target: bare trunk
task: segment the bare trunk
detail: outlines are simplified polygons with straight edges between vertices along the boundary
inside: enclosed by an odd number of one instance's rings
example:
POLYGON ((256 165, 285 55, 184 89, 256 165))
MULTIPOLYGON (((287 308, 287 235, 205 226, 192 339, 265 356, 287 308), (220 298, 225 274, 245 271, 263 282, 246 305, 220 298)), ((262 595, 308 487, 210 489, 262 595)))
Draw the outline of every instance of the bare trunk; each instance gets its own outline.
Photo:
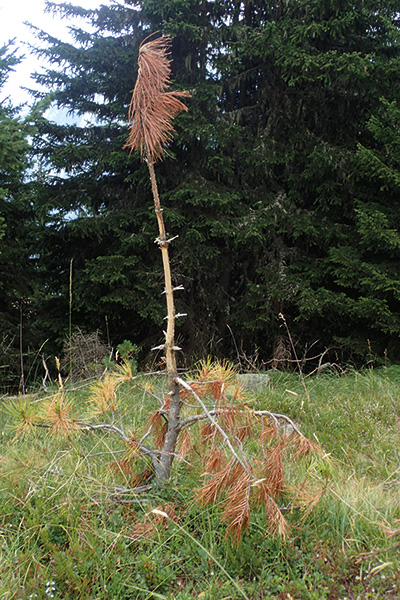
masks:
POLYGON ((19 336, 20 363, 21 377, 20 375, 19 392, 25 395, 25 387, 24 370, 23 347, 23 309, 22 300, 21 298, 19 309, 20 313, 19 336))
POLYGON ((180 430, 180 410, 181 406, 180 395, 180 386, 177 380, 177 370, 175 352, 175 320, 174 289, 172 285, 168 247, 171 240, 167 239, 155 174, 154 163, 148 160, 148 165, 152 188, 155 209, 159 230, 159 236, 156 240, 161 250, 163 264, 167 310, 167 327, 164 346, 169 388, 169 404, 167 430, 159 462, 156 466, 156 482, 160 484, 169 478, 177 441, 180 430))

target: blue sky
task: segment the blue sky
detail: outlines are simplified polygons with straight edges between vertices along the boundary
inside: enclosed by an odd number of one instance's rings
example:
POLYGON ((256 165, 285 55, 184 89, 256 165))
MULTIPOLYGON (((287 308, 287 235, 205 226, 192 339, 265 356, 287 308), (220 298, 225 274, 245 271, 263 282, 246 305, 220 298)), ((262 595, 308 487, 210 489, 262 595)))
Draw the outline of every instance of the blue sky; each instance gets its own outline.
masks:
MULTIPOLYGON (((34 81, 30 79, 31 72, 40 71, 46 66, 30 54, 26 43, 37 43, 28 26, 23 23, 28 22, 63 40, 69 40, 68 29, 69 22, 51 13, 45 13, 45 0, 0 0, 0 46, 11 39, 16 38, 16 45, 19 49, 19 53, 25 55, 23 62, 10 77, 8 82, 2 91, 0 99, 9 96, 13 105, 29 102, 29 95, 20 87, 35 87, 34 81)), ((103 4, 107 4, 109 0, 64 0, 65 2, 86 8, 95 8, 103 4)))

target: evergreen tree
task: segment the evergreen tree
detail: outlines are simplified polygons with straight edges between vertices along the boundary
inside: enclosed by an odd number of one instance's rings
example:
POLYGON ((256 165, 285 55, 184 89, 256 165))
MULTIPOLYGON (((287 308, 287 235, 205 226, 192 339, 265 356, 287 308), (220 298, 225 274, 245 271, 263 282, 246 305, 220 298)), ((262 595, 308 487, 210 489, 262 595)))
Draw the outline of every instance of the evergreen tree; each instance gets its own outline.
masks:
MULTIPOLYGON (((59 42, 50 36, 38 32, 39 37, 48 41, 48 48, 37 51, 53 63, 54 69, 36 78, 49 89, 54 88, 53 101, 57 107, 72 112, 77 123, 73 125, 61 124, 42 119, 37 123, 38 134, 35 140, 36 151, 46 172, 37 209, 42 218, 40 241, 43 288, 46 292, 43 298, 42 328, 49 331, 54 340, 61 342, 68 329, 68 308, 71 260, 72 264, 72 300, 73 322, 86 330, 100 329, 104 334, 106 318, 111 332, 118 341, 127 337, 142 337, 151 325, 156 312, 149 284, 145 281, 146 257, 151 247, 151 235, 147 226, 149 209, 129 181, 128 163, 129 155, 121 150, 126 137, 126 112, 134 76, 126 77, 135 62, 137 49, 132 43, 132 35, 114 35, 127 27, 127 16, 120 8, 102 8, 95 12, 64 5, 59 9, 66 15, 80 14, 92 20, 99 32, 91 35, 80 29, 73 30, 76 45, 59 42), (64 61, 70 66, 60 74, 58 70, 64 61)), ((132 177, 139 180, 146 175, 141 167, 132 177)))
MULTIPOLYGON (((249 207, 248 226, 242 228, 240 257, 249 257, 243 266, 247 273, 240 296, 242 300, 237 320, 260 334, 265 334, 274 316, 280 311, 297 320, 296 333, 304 344, 319 339, 321 351, 325 345, 338 344, 359 357, 369 353, 369 339, 373 349, 382 352, 392 339, 393 358, 396 352, 398 300, 377 289, 372 276, 360 286, 359 278, 363 271, 378 268, 372 256, 358 251, 360 215, 370 200, 378 206, 386 202, 370 186, 372 173, 360 165, 358 148, 371 140, 371 119, 380 109, 381 97, 398 98, 399 24, 395 2, 363 2, 355 6, 350 2, 317 1, 282 3, 269 8, 263 3, 248 12, 250 26, 241 28, 241 37, 236 43, 237 57, 246 57, 246 66, 238 71, 252 81, 243 85, 247 93, 241 104, 239 84, 234 88, 237 120, 242 122, 242 172, 251 186, 254 201, 249 207), (360 170, 364 173, 361 193, 360 170)), ((382 276, 388 277, 396 288, 396 258, 392 247, 390 275, 384 258, 382 276)), ((394 231, 398 228, 398 217, 393 221, 394 231)))
MULTIPOLYGON (((26 320, 32 313, 32 301, 35 284, 35 273, 30 254, 34 230, 35 217, 30 199, 30 193, 24 178, 28 168, 28 159, 30 150, 27 137, 31 131, 28 117, 21 120, 18 108, 13 107, 8 97, 0 100, 0 383, 2 391, 17 389, 23 377, 21 350, 25 352, 33 341, 31 330, 33 323, 26 320)), ((0 48, 0 92, 14 66, 20 61, 11 42, 0 48)))
MULTIPOLYGON (((61 125, 43 120, 38 124, 39 133, 35 141, 38 154, 50 172, 63 171, 62 177, 55 175, 45 179, 37 211, 45 215, 41 243, 41 257, 48 295, 42 300, 45 308, 43 326, 61 338, 67 331, 69 265, 73 258, 73 323, 88 329, 100 328, 104 333, 106 316, 113 342, 129 337, 152 344, 159 339, 164 310, 160 290, 162 286, 162 274, 153 242, 155 232, 151 206, 152 200, 145 169, 137 159, 130 160, 127 152, 121 150, 126 137, 127 107, 136 75, 134 70, 139 42, 149 34, 150 14, 153 18, 152 31, 160 28, 159 16, 150 4, 143 6, 143 13, 131 8, 118 6, 104 7, 96 11, 84 11, 66 5, 61 8, 65 15, 86 15, 98 32, 90 35, 79 29, 72 30, 77 44, 63 44, 38 31, 40 38, 48 43, 47 48, 37 51, 57 66, 68 63, 70 68, 60 76, 56 68, 37 78, 38 82, 53 90, 53 101, 60 108, 67 108, 77 116, 92 119, 80 125, 61 125), (122 28, 130 33, 117 37, 114 32, 122 28)), ((229 189, 221 201, 217 149, 211 145, 214 135, 209 105, 217 110, 215 81, 201 80, 199 61, 190 58, 190 51, 195 56, 198 33, 196 24, 192 27, 194 40, 182 34, 173 40, 174 78, 181 72, 179 84, 189 87, 196 84, 196 97, 191 106, 190 117, 179 119, 186 135, 176 137, 169 160, 160 169, 161 190, 168 203, 165 213, 171 230, 178 224, 182 242, 173 257, 177 278, 183 279, 186 290, 182 301, 188 306, 190 315, 185 331, 188 346, 196 347, 199 329, 204 330, 202 337, 207 342, 211 313, 224 311, 224 290, 219 275, 230 262, 229 249, 225 238, 233 233, 233 224, 222 222, 237 209, 226 206, 235 196, 229 189), (207 260, 221 258, 223 263, 214 273, 204 267, 207 260), (204 319, 196 317, 198 329, 193 328, 195 307, 203 306, 204 319), (185 39, 185 53, 175 60, 178 45, 185 39), (208 180, 208 159, 213 162, 211 184, 208 180), (206 292, 206 288, 214 285, 215 301, 206 292), (193 248, 193 236, 204 241, 193 248), (208 215, 202 205, 210 200, 208 215)), ((183 2, 183 20, 193 14, 193 6, 183 2)))
POLYGON ((269 3, 264 1, 144 0, 137 3, 114 4, 90 11, 66 5, 49 7, 68 17, 78 15, 88 20, 96 33, 73 27, 74 44, 62 43, 41 31, 37 33, 47 48, 37 51, 51 61, 54 67, 36 79, 53 91, 53 102, 81 119, 78 125, 62 125, 41 120, 36 150, 52 175, 45 179, 36 210, 42 216, 41 261, 46 292, 42 326, 60 339, 67 330, 69 270, 73 258, 73 322, 88 329, 104 331, 106 316, 113 342, 129 337, 149 348, 158 339, 164 311, 159 293, 162 285, 146 170, 135 155, 131 160, 121 148, 125 140, 127 107, 136 76, 135 67, 139 43, 155 30, 171 35, 175 88, 191 90, 190 112, 177 118, 176 135, 168 157, 158 171, 167 227, 180 235, 172 250, 173 272, 185 288, 177 308, 189 316, 179 329, 186 349, 198 354, 208 351, 225 354, 238 348, 250 354, 257 345, 267 359, 279 334, 279 312, 292 321, 295 338, 303 345, 319 340, 320 349, 335 343, 358 357, 368 353, 368 341, 379 352, 388 347, 396 355, 398 301, 396 277, 398 216, 394 188, 384 191, 377 161, 390 152, 390 178, 396 170, 396 131, 394 111, 399 98, 399 27, 396 2, 364 0, 356 6, 347 0, 321 0, 269 3), (378 127, 392 121, 393 137, 384 139, 378 127), (234 342, 227 325, 234 331, 234 342))

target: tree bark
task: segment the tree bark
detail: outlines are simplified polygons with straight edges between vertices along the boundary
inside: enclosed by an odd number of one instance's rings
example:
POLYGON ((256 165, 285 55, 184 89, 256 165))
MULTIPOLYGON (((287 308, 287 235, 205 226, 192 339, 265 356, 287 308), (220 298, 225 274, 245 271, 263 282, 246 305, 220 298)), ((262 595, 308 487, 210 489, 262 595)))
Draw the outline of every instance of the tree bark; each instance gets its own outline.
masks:
POLYGON ((180 395, 180 386, 177 380, 177 376, 175 336, 175 318, 174 289, 172 283, 168 247, 170 242, 167 238, 153 162, 148 160, 148 165, 150 176, 155 209, 159 231, 159 236, 156 240, 162 253, 167 311, 167 329, 165 333, 165 341, 164 345, 169 393, 169 403, 167 429, 159 461, 155 466, 156 472, 156 484, 161 485, 164 481, 169 479, 177 441, 180 431, 180 410, 181 406, 180 395))

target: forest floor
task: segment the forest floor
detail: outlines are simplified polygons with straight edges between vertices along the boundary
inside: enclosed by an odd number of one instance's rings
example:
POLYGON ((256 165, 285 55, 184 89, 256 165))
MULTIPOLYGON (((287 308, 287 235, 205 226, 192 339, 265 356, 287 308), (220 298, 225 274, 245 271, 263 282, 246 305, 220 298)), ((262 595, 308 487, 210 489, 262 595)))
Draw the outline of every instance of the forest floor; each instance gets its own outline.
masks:
MULTIPOLYGON (((292 528, 285 540, 268 533, 262 511, 252 514, 248 529, 237 546, 226 535, 226 526, 221 521, 221 506, 203 507, 193 502, 193 491, 199 484, 199 471, 192 471, 186 461, 177 461, 171 482, 161 490, 150 487, 139 497, 126 496, 129 482, 120 459, 124 450, 116 437, 104 432, 54 436, 44 429, 15 426, 16 401, 3 398, 0 422, 2 441, 0 452, 0 600, 63 599, 80 600, 171 599, 227 600, 245 598, 253 600, 352 600, 400 598, 400 366, 347 372, 346 375, 324 374, 303 379, 293 373, 271 372, 254 380, 257 384, 249 387, 254 408, 286 413, 301 429, 302 433, 322 447, 323 455, 308 459, 301 468, 314 482, 326 481, 325 492, 313 508, 288 503, 285 514, 292 528)), ((134 396, 126 390, 125 419, 146 421, 151 402, 142 391, 134 396)), ((87 386, 65 393, 63 406, 66 411, 69 403, 84 411, 89 402, 87 386)), ((19 400, 29 425, 32 406, 41 405, 40 397, 19 400)), ((289 489, 294 477, 289 466, 285 475, 289 489)), ((285 493, 279 502, 285 505, 285 493)))

